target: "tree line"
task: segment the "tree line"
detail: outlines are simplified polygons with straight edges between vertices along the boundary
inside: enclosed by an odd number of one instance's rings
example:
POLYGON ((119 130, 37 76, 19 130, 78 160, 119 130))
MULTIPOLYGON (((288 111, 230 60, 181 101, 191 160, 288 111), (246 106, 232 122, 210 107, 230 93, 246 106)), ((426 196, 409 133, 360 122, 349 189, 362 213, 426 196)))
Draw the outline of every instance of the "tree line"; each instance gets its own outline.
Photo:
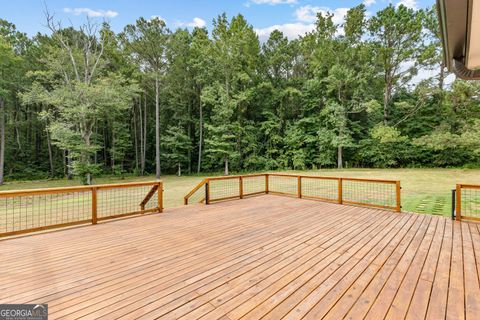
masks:
POLYGON ((90 20, 79 28, 65 27, 52 16, 47 14, 48 33, 28 37, 9 22, 0 19, 0 180, 76 176, 89 183, 100 174, 138 174, 187 173, 267 170, 360 167, 472 166, 479 165, 480 109, 478 83, 456 80, 447 86, 435 9, 417 10, 390 5, 372 16, 367 15, 365 7, 360 5, 349 10, 342 25, 335 24, 331 13, 318 13, 314 30, 291 41, 279 30, 274 31, 261 43, 254 29, 241 14, 229 19, 224 13, 214 19, 211 34, 204 28, 169 30, 162 19, 140 19, 116 34, 105 21, 100 24, 90 20), (415 81, 419 73, 429 72, 432 76, 415 81))

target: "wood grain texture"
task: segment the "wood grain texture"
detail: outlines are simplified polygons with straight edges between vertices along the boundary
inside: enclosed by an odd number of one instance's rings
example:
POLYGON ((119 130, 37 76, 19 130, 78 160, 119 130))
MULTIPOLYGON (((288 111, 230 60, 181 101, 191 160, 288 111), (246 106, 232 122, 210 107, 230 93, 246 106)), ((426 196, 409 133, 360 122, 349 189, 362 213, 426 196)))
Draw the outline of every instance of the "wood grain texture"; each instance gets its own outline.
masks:
POLYGON ((50 319, 117 319, 370 319, 475 319, 480 311, 480 231, 476 223, 450 220, 444 217, 387 211, 271 195, 263 195, 247 199, 203 205, 194 205, 164 210, 164 214, 142 216, 88 226, 0 241, 0 303, 49 303, 50 319))

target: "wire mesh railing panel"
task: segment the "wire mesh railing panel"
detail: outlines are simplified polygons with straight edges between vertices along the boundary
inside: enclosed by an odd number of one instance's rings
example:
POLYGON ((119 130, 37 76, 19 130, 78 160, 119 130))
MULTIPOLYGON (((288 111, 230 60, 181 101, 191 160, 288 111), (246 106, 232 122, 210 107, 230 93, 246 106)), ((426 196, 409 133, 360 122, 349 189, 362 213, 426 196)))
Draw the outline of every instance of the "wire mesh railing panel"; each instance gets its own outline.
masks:
POLYGON ((461 207, 461 217, 468 219, 468 218, 473 219, 480 219, 480 186, 477 188, 462 187, 460 190, 461 194, 461 199, 460 203, 461 207))
POLYGON ((378 207, 395 209, 397 206, 397 186, 395 182, 391 183, 384 183, 376 181, 360 180, 353 180, 343 179, 342 190, 343 203, 360 204, 378 207))
POLYGON ((301 193, 302 197, 307 198, 317 198, 323 200, 334 201, 338 201, 338 186, 339 180, 335 179, 328 179, 313 177, 302 177, 301 182, 301 193))
POLYGON ((239 198, 250 195, 263 193, 293 196, 303 198, 334 202, 341 204, 361 205, 378 208, 391 209, 401 212, 400 199, 400 182, 391 180, 381 180, 350 178, 327 177, 280 174, 271 173, 267 174, 258 174, 239 176, 231 176, 207 178, 190 191, 185 197, 185 204, 197 202, 207 199, 206 204, 212 201, 216 201, 239 198), (197 201, 193 200, 197 194, 197 201))
POLYGON ((240 178, 229 178, 227 179, 215 179, 209 180, 208 184, 209 196, 209 201, 216 201, 233 198, 240 197, 240 178))
POLYGON ((7 236, 56 228, 88 223, 97 223, 97 219, 107 219, 122 215, 151 212, 157 211, 161 212, 163 205, 163 184, 159 182, 143 182, 141 183, 134 183, 90 186, 10 191, 0 192, 0 236, 7 236))
POLYGON ((286 194, 293 195, 297 195, 298 191, 298 176, 278 175, 269 175, 268 180, 269 178, 269 192, 286 194))
POLYGON ((266 177, 265 175, 261 175, 259 176, 245 176, 242 178, 243 182, 243 195, 247 196, 250 195, 264 193, 266 190, 266 177))
POLYGON ((39 230, 43 228, 56 225, 69 224, 84 221, 91 219, 91 211, 92 203, 90 190, 85 190, 81 191, 76 191, 60 193, 51 193, 41 194, 35 193, 0 197, 0 234, 5 233, 12 233, 35 229, 39 230))
POLYGON ((145 198, 155 186, 149 185, 141 185, 139 186, 117 188, 108 188, 104 189, 100 188, 97 191, 97 217, 100 219, 114 216, 125 215, 135 213, 139 213, 143 211, 152 211, 158 207, 158 203, 157 199, 158 195, 156 188, 153 192, 155 192, 142 208, 142 203, 145 198))

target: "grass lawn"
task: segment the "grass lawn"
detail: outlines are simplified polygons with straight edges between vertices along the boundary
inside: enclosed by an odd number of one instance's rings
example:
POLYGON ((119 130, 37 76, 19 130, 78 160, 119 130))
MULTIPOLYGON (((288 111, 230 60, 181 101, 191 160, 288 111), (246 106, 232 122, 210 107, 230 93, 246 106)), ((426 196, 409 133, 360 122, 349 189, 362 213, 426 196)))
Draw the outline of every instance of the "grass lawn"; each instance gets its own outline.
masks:
MULTIPOLYGON (((402 184, 402 206, 404 211, 408 211, 446 215, 451 215, 451 191, 458 182, 480 184, 480 169, 347 169, 343 170, 325 169, 327 170, 303 171, 288 171, 288 173, 299 173, 315 175, 386 179, 400 180, 402 184)), ((165 191, 164 198, 166 208, 183 205, 183 197, 199 182, 205 177, 199 175, 178 177, 169 175, 163 177, 165 191)), ((70 186, 79 185, 79 181, 55 180, 41 181, 23 181, 7 182, 4 186, 0 187, 0 191, 5 190, 41 188, 70 186)), ((106 177, 95 179, 96 184, 129 182, 154 180, 154 176, 145 176, 143 177, 106 177)))

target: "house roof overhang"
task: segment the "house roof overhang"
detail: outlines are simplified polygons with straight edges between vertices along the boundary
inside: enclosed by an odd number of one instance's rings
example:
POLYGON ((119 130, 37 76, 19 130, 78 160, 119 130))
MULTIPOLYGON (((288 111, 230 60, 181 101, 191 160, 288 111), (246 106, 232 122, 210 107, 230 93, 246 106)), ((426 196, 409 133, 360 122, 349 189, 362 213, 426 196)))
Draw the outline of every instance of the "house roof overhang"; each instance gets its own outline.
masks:
POLYGON ((449 71, 453 71, 458 77, 469 80, 480 79, 480 0, 437 0, 437 9, 438 13, 443 47, 445 64, 449 71))

